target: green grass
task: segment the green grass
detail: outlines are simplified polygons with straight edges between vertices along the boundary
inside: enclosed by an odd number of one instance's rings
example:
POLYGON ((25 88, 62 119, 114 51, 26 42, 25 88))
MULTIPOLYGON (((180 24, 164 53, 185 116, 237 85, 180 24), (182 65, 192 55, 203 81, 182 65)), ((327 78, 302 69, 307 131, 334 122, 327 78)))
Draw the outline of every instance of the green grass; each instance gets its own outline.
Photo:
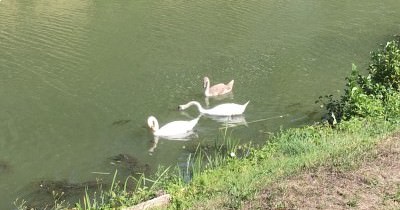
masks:
POLYGON ((227 158, 217 167, 197 173, 189 184, 178 185, 171 183, 166 185, 167 189, 173 196, 173 203, 169 208, 176 209, 193 207, 194 208, 239 208, 245 201, 250 199, 262 188, 287 176, 293 175, 302 170, 317 167, 322 165, 335 167, 344 170, 353 169, 362 160, 381 138, 395 131, 396 126, 380 119, 354 119, 348 122, 344 122, 333 129, 328 126, 323 125, 292 129, 283 131, 267 142, 265 146, 256 150, 251 150, 251 154, 244 158, 227 158))

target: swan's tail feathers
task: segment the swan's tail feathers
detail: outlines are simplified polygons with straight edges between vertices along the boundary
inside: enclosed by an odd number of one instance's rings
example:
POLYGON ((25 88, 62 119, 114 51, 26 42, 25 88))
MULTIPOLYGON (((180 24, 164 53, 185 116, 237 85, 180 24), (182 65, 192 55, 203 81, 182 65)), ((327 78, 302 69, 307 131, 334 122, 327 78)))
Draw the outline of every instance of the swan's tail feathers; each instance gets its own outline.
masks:
POLYGON ((199 120, 201 116, 200 114, 198 117, 192 120, 192 121, 197 123, 199 120))
POLYGON ((202 115, 200 114, 198 117, 192 120, 191 121, 191 122, 193 126, 193 127, 197 124, 199 120, 202 115))
POLYGON ((245 107, 247 107, 248 103, 249 105, 250 100, 243 105, 245 107))
POLYGON ((227 85, 232 89, 233 89, 234 81, 235 80, 231 80, 227 85))

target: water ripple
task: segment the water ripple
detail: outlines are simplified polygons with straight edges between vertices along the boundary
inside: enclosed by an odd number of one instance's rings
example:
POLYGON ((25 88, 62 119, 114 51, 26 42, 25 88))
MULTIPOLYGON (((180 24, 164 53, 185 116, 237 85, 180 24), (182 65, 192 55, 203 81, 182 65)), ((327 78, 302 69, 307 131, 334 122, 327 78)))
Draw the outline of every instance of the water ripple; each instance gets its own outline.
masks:
POLYGON ((78 74, 70 73, 82 68, 82 64, 87 60, 88 54, 87 46, 88 40, 88 11, 84 9, 85 4, 80 4, 76 9, 67 7, 73 5, 65 5, 67 8, 63 9, 50 7, 44 7, 38 1, 38 4, 27 4, 9 3, 5 5, 5 8, 0 8, 0 30, 0 36, 2 49, 7 53, 1 57, 1 75, 6 76, 0 78, 15 78, 8 83, 21 84, 20 79, 25 80, 24 83, 36 77, 43 81, 47 85, 63 92, 73 94, 73 80, 79 80, 78 74), (28 6, 29 9, 21 9, 20 6, 28 6), (26 75, 27 71, 32 77, 26 75), (66 77, 70 77, 69 83, 66 77))

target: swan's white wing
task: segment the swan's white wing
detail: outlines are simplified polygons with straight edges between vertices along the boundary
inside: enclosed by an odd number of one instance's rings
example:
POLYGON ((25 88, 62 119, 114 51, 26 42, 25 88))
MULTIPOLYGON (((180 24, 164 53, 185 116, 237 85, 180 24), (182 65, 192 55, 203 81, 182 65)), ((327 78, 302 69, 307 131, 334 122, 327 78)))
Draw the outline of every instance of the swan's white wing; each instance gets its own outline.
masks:
POLYGON ((165 136, 156 136, 161 138, 163 139, 177 141, 188 141, 196 137, 198 137, 196 132, 192 130, 189 131, 185 133, 178 134, 165 136))
POLYGON ((215 107, 207 111, 207 114, 219 116, 224 116, 239 115, 243 113, 244 112, 243 105, 236 104, 230 103, 226 103, 228 104, 224 104, 218 105, 215 107))
POLYGON ((197 120, 195 124, 193 121, 174 121, 165 125, 155 132, 154 134, 160 136, 171 136, 188 133, 190 131, 191 131, 196 124, 197 122, 197 120))

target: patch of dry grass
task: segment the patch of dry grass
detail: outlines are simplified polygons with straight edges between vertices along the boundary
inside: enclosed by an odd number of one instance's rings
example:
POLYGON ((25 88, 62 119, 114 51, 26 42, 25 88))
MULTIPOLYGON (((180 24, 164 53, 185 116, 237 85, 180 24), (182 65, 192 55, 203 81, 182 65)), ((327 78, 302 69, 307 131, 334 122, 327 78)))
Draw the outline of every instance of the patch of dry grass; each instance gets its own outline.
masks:
POLYGON ((255 198, 244 205, 242 209, 352 209, 400 209, 400 133, 380 141, 377 147, 363 156, 359 167, 348 170, 339 169, 331 166, 323 166, 308 170, 298 175, 288 178, 282 180, 278 183, 273 184, 262 190, 258 194, 255 198))

